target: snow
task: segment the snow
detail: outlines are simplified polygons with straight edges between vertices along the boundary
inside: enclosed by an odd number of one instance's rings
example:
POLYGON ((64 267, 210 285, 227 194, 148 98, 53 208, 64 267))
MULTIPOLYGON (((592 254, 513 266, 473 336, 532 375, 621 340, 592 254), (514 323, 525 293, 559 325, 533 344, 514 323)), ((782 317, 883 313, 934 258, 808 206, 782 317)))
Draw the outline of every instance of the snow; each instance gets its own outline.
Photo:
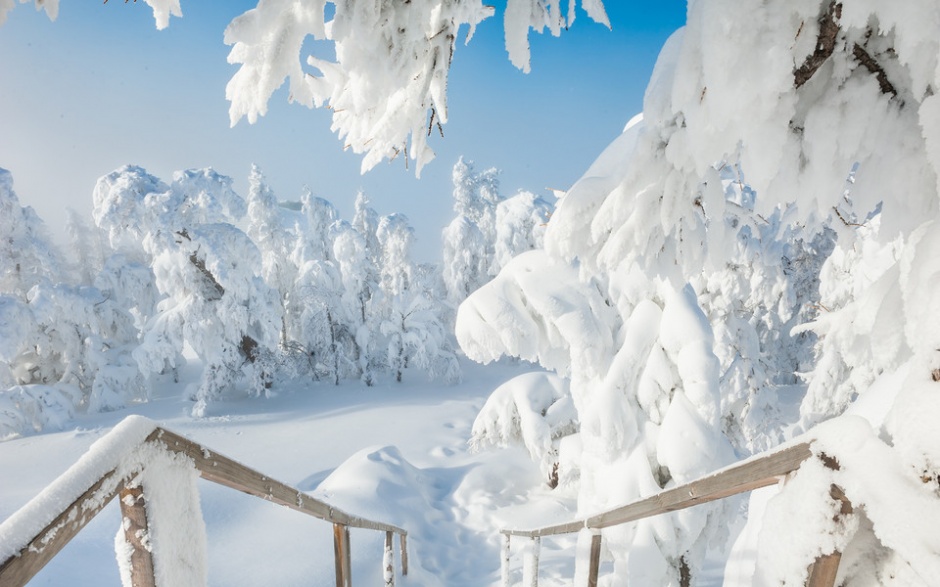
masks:
MULTIPOLYGON (((157 465, 140 483, 165 487, 179 502, 165 515, 173 519, 205 518, 209 585, 255 585, 276 579, 279 585, 308 585, 311 577, 333 578, 332 528, 326 523, 200 480, 198 505, 187 500, 190 475, 176 463, 158 460, 149 452, 128 457, 124 448, 142 440, 157 422, 273 477, 302 489, 350 513, 400 525, 409 531, 409 576, 400 578, 397 537, 395 541, 396 585, 476 585, 497 583, 500 565, 498 528, 505 525, 522 526, 573 517, 573 500, 544 488, 544 479, 523 448, 470 454, 467 443, 473 421, 490 390, 524 371, 525 367, 498 365, 485 368, 464 363, 470 381, 442 391, 439 386, 425 383, 398 385, 324 384, 284 389, 270 399, 230 398, 211 404, 206 418, 196 421, 187 415, 187 403, 170 384, 157 390, 151 402, 115 412, 77 416, 72 429, 0 442, 0 468, 17 481, 0 484, 0 519, 4 519, 38 493, 89 446, 133 410, 152 419, 134 418, 121 425, 115 441, 93 447, 95 467, 69 485, 79 485, 123 459, 144 459, 157 465)), ((119 575, 112 545, 121 520, 112 503, 30 584, 118 585, 119 575)), ((353 529, 351 548, 355 583, 379 583, 383 578, 384 533, 353 529)), ((547 542, 542 551, 542 580, 549 584, 573 573, 573 552, 547 542)), ((199 550, 199 534, 177 538, 182 548, 199 550)), ((26 536, 43 525, 39 519, 16 531, 16 537, 26 536)), ((1 541, 5 552, 22 539, 3 533, 1 541)), ((199 374, 192 365, 182 372, 182 386, 199 374)), ((43 499, 43 513, 54 509, 43 499)), ((75 498, 71 495, 60 497, 56 504, 75 498)))

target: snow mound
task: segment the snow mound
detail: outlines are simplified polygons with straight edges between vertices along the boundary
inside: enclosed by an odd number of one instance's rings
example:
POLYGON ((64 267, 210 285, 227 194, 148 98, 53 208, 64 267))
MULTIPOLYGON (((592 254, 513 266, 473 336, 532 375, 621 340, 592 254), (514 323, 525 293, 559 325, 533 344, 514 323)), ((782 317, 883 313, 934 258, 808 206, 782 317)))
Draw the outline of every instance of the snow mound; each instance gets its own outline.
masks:
MULTIPOLYGON (((426 586, 463 584, 470 577, 480 577, 485 573, 494 574, 498 569, 498 559, 495 549, 467 549, 466 545, 479 541, 456 518, 453 494, 472 467, 440 468, 421 469, 410 463, 396 446, 366 448, 355 454, 332 472, 312 494, 316 497, 353 514, 402 527, 408 532, 409 582, 426 586)), ((354 581, 364 584, 380 583, 384 533, 352 529, 352 551, 354 581)), ((398 546, 396 543, 394 568, 398 574, 400 567, 398 546)))

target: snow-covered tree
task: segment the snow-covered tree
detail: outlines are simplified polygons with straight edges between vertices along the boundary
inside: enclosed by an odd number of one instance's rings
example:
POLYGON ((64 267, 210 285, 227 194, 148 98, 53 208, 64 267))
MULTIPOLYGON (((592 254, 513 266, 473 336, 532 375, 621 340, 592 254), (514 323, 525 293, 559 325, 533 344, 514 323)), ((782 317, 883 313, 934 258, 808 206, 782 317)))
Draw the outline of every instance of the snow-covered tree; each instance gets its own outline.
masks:
POLYGON ((299 316, 303 309, 294 287, 299 271, 292 254, 297 238, 297 233, 286 212, 279 204, 275 195, 265 182, 263 174, 257 166, 253 165, 249 177, 249 190, 247 200, 247 233, 258 248, 262 257, 262 267, 261 274, 267 284, 280 295, 282 322, 280 332, 280 345, 283 350, 288 350, 292 326, 299 321, 299 316))
POLYGON ((498 169, 492 168, 476 173, 472 163, 460 158, 452 170, 455 219, 443 230, 443 276, 451 303, 456 306, 470 294, 489 280, 494 257, 497 228, 496 218, 498 205, 502 200, 499 190, 498 169))
MULTIPOLYGON (((765 3, 746 7, 723 0, 690 3, 687 27, 669 38, 646 92, 643 123, 632 123, 563 197, 546 230, 545 249, 555 276, 567 266, 586 300, 594 296, 616 313, 613 339, 558 336, 544 323, 587 323, 592 304, 555 295, 543 306, 549 288, 532 276, 542 265, 509 263, 492 286, 475 293, 461 309, 462 342, 469 355, 487 359, 504 352, 546 360, 565 348, 571 355, 572 394, 579 411, 583 441, 581 503, 593 506, 613 505, 590 479, 599 472, 624 471, 605 458, 610 447, 630 455, 622 414, 640 415, 643 443, 656 443, 630 478, 641 479, 644 466, 657 483, 631 489, 624 500, 642 496, 693 471, 671 461, 668 446, 720 455, 712 436, 676 435, 666 423, 675 409, 709 428, 717 423, 717 386, 720 361, 737 355, 772 372, 757 378, 780 383, 812 342, 812 337, 771 336, 773 330, 818 317, 809 328, 821 337, 803 411, 805 425, 839 414, 856 397, 881 396, 880 415, 853 432, 870 453, 889 454, 905 468, 907 481, 935 486, 940 458, 932 429, 940 410, 935 391, 938 340, 936 296, 928 293, 940 272, 935 259, 938 213, 936 148, 940 102, 934 95, 940 46, 930 31, 940 20, 933 2, 898 5, 852 2, 765 3), (724 188, 721 171, 729 163, 746 172, 754 200, 752 214, 740 214, 724 188), (727 264, 760 264, 743 294, 760 324, 728 319, 731 294, 745 276, 727 264), (542 342, 521 342, 502 334, 513 321, 542 327, 525 329, 542 342), (743 235, 740 222, 748 217, 789 227, 770 234, 758 227, 743 235), (754 257, 738 246, 742 238, 773 238, 754 257), (838 247, 819 275, 817 270, 828 251, 826 227, 837 234, 838 247), (620 379, 624 393, 608 400, 607 383, 620 379), (626 366, 617 361, 623 349, 632 349, 626 366), (713 333, 731 327, 748 335, 713 333), (673 332, 683 332, 685 342, 677 347, 673 332), (844 188, 847 176, 853 180, 848 200, 844 188), (714 340, 733 348, 714 351, 714 340), (779 351, 784 361, 766 360, 779 351), (819 293, 811 292, 818 275, 819 293)), ((714 520, 699 526, 675 518, 667 539, 638 523, 635 533, 613 547, 616 577, 673 585, 684 575, 676 555, 685 547, 693 580, 702 542, 714 520), (661 557, 652 556, 644 544, 657 544, 661 557)), ((808 529, 804 544, 826 553, 821 537, 833 533, 870 563, 846 568, 845 585, 862 585, 892 575, 911 577, 895 556, 887 556, 871 524, 808 529)), ((805 580, 807 553, 781 552, 782 543, 761 540, 775 548, 773 560, 789 562, 761 574, 767 584, 805 580)), ((820 499, 834 480, 831 474, 805 494, 812 482, 783 489, 791 503, 820 499)), ((916 568, 925 560, 907 552, 908 561, 916 568)), ((856 488, 855 504, 870 499, 856 488)), ((839 510, 835 508, 818 519, 831 520, 839 510)))
POLYGON ((0 291, 24 299, 28 291, 44 279, 55 279, 64 267, 59 253, 46 232, 45 226, 32 208, 21 206, 13 187, 13 177, 7 170, 0 168, 0 291))
POLYGON ((404 370, 411 366, 427 371, 432 378, 441 378, 450 383, 459 379, 459 370, 456 364, 456 358, 449 347, 442 317, 443 306, 440 300, 433 299, 428 276, 417 272, 410 258, 410 251, 414 236, 406 217, 400 214, 393 214, 380 219, 377 235, 382 248, 381 283, 381 332, 387 342, 387 367, 401 383, 404 370))
POLYGON ((455 219, 443 230, 443 276, 449 302, 455 307, 499 272, 500 268, 518 254, 541 246, 545 225, 551 212, 551 205, 531 192, 522 191, 505 200, 499 193, 498 169, 492 168, 477 173, 472 163, 460 158, 452 170, 455 219))
MULTIPOLYGON (((311 107, 328 107, 332 112, 334 129, 347 148, 365 155, 361 166, 364 173, 383 159, 394 159, 400 155, 415 160, 416 174, 435 157, 427 142, 435 127, 441 134, 448 119, 446 92, 449 72, 461 27, 467 26, 466 42, 470 41, 478 24, 496 13, 494 7, 477 0, 415 0, 367 4, 353 0, 260 0, 257 6, 234 19, 225 30, 224 39, 232 48, 227 61, 241 65, 226 87, 231 125, 246 117, 251 124, 267 113, 267 105, 274 92, 288 81, 290 100, 311 107), (304 53, 305 42, 310 38, 331 42, 335 59, 304 53)), ((548 31, 557 37, 575 22, 577 0, 508 0, 504 16, 505 44, 511 62, 526 73, 530 70, 529 30, 548 31)), ((180 0, 144 0, 152 9, 158 30, 168 27, 170 16, 182 16, 180 0)), ((581 0, 581 7, 593 21, 610 27, 602 0, 581 0)), ((54 20, 58 12, 58 0, 34 0, 54 20)), ((4 23, 16 0, 0 0, 0 26, 4 23)))
POLYGON ((488 268, 488 274, 494 275, 514 257, 523 252, 541 247, 544 236, 544 230, 553 207, 543 199, 530 192, 521 191, 515 195, 499 202, 496 207, 493 258, 488 268))
POLYGON ((100 179, 95 190, 95 217, 100 227, 108 231, 112 242, 134 254, 152 267, 156 286, 164 297, 144 328, 141 346, 133 353, 144 375, 161 373, 176 366, 185 343, 189 343, 203 361, 203 377, 195 396, 194 414, 203 415, 208 403, 237 381, 246 381, 256 393, 262 393, 269 384, 280 321, 280 310, 277 297, 260 276, 261 254, 245 233, 227 222, 239 219, 245 212, 245 204, 231 188, 231 180, 208 169, 177 172, 170 187, 140 168, 124 167, 100 179))
POLYGON ((332 260, 333 236, 332 229, 339 216, 338 212, 333 204, 325 199, 313 196, 308 189, 301 197, 301 213, 306 222, 299 235, 299 239, 295 246, 294 256, 298 265, 309 260, 332 260))
POLYGON ((96 274, 104 267, 106 254, 102 236, 100 230, 90 225, 88 221, 73 209, 68 208, 65 229, 68 240, 67 254, 69 267, 74 276, 80 283, 89 284, 93 282, 96 274))
POLYGON ((301 318, 301 341, 312 362, 317 376, 327 379, 338 385, 341 380, 357 376, 359 364, 355 360, 357 354, 355 334, 348 326, 342 303, 343 283, 339 270, 333 262, 324 260, 310 260, 302 267, 295 287, 304 303, 301 318))
MULTIPOLYGON (((340 301, 342 314, 355 343, 351 360, 357 365, 360 379, 370 387, 375 381, 377 335, 379 328, 377 317, 375 296, 380 288, 378 281, 378 270, 374 261, 374 252, 369 249, 368 243, 371 239, 378 247, 378 242, 374 229, 369 240, 357 229, 347 223, 338 223, 336 230, 333 253, 338 265, 343 287, 340 301)), ((359 225, 368 228, 369 224, 360 221, 359 225)), ((357 205, 362 197, 361 192, 357 205)))
MULTIPOLYGON (((288 80, 292 100, 311 107, 329 106, 333 112, 333 127, 352 151, 365 154, 361 168, 366 171, 385 158, 392 159, 402 154, 415 160, 417 173, 434 156, 426 141, 433 130, 448 122, 446 92, 448 73, 461 26, 469 25, 468 42, 477 24, 495 13, 493 8, 477 0, 416 0, 412 2, 367 4, 346 0, 334 0, 332 18, 326 20, 325 0, 304 2, 265 1, 231 22, 225 33, 225 41, 233 46, 228 61, 242 65, 227 86, 227 96, 231 102, 230 115, 233 124, 245 116, 251 123, 266 113, 268 101, 275 90, 288 80), (317 73, 305 69, 299 59, 306 37, 334 42, 336 61, 314 56, 307 57, 307 62, 317 73)), ((568 4, 567 16, 563 16, 559 0, 511 0, 506 7, 506 45, 513 63, 526 71, 529 63, 528 29, 548 29, 556 36, 575 20, 574 1, 568 4)), ((607 17, 599 0, 581 2, 591 18, 607 25, 607 17)))
POLYGON ((2 345, 0 349, 0 437, 60 424, 82 408, 96 411, 122 407, 128 400, 146 398, 148 391, 130 355, 137 342, 134 318, 126 306, 106 292, 90 286, 71 285, 60 271, 65 265, 44 233, 43 225, 32 209, 21 207, 12 188, 12 175, 0 169, 0 317, 2 345))

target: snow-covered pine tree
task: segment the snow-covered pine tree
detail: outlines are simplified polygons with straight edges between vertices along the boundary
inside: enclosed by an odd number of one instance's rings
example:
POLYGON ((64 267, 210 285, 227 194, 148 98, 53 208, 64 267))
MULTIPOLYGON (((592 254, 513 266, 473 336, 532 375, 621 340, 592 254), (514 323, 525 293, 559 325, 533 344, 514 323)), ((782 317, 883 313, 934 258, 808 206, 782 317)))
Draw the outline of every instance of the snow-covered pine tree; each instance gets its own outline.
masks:
POLYGON ((443 230, 443 276, 450 302, 455 306, 490 279, 490 269, 494 259, 497 234, 496 209, 502 198, 499 193, 498 169, 492 168, 476 173, 471 162, 467 162, 461 157, 455 165, 452 172, 455 219, 443 230))
MULTIPOLYGON (((227 86, 227 97, 231 100, 230 117, 233 124, 245 116, 251 123, 265 113, 272 93, 288 80, 292 100, 310 107, 330 107, 333 114, 333 126, 348 148, 363 154, 362 171, 367 171, 382 160, 405 156, 415 160, 416 174, 435 157, 427 142, 432 130, 448 121, 446 94, 448 72, 461 27, 468 26, 468 42, 477 24, 495 13, 494 8, 477 0, 421 0, 365 4, 351 0, 332 0, 334 11, 325 11, 326 0, 292 4, 281 0, 259 3, 258 7, 233 20, 226 31, 225 42, 234 45, 228 60, 242 65, 227 86), (334 42, 336 61, 309 56, 308 65, 318 72, 308 71, 301 62, 302 47, 307 37, 334 42)), ((507 4, 504 21, 507 51, 513 64, 527 72, 529 60, 528 30, 548 31, 557 36, 575 21, 575 1, 568 2, 565 15, 559 0, 513 0, 507 4)), ((585 0, 581 4, 591 19, 609 26, 601 0, 585 0)))
POLYGON ((248 180, 249 188, 247 199, 247 233, 258 248, 262 257, 261 274, 267 284, 279 294, 281 307, 282 322, 280 330, 280 346, 282 351, 288 352, 290 345, 290 325, 297 323, 300 314, 303 310, 298 301, 294 287, 299 270, 291 254, 298 237, 295 230, 296 224, 291 222, 285 210, 279 206, 276 196, 266 183, 262 171, 253 164, 248 180))
POLYGON ((314 196, 307 188, 301 198, 301 213, 305 221, 293 254, 299 267, 305 262, 311 260, 332 260, 333 236, 332 229, 339 216, 337 211, 333 204, 322 198, 314 196))
POLYGON ((63 264, 60 254, 47 234, 45 226, 32 208, 21 206, 13 187, 13 177, 9 171, 0 168, 0 291, 25 301, 31 288, 46 279, 55 280, 60 274, 63 264))
POLYGON ((370 263, 368 281, 374 283, 378 283, 378 268, 381 255, 381 246, 378 240, 378 235, 379 214, 370 206, 370 202, 365 192, 360 190, 357 194, 354 205, 354 216, 351 224, 363 239, 370 263))
MULTIPOLYGON (((226 87, 230 119, 233 125, 245 116, 251 124, 266 113, 271 95, 287 81, 290 88, 290 101, 310 107, 328 107, 332 112, 334 129, 348 149, 365 154, 361 167, 364 173, 382 160, 402 156, 415 160, 416 174, 435 157, 427 141, 434 127, 442 133, 448 118, 446 93, 449 70, 461 28, 468 27, 466 42, 470 41, 479 23, 495 14, 495 8, 478 0, 415 0, 368 4, 353 0, 265 0, 230 23, 223 38, 232 47, 228 60, 241 65, 226 87), (307 55, 303 50, 308 37, 333 43, 335 61, 307 55)), ((577 0, 509 0, 504 13, 505 45, 511 62, 522 71, 529 72, 529 30, 547 31, 557 37, 575 22, 577 0)), ((168 27, 170 16, 182 16, 180 0, 145 0, 152 8, 158 30, 168 27)), ((582 0, 580 6, 591 19, 610 28, 602 0, 582 0)), ((54 21, 58 11, 58 0, 35 0, 54 21)), ((0 1, 0 26, 16 2, 4 0, 0 1)))
POLYGON ((410 258, 410 250, 414 239, 413 230, 404 215, 392 214, 381 218, 377 234, 382 249, 381 280, 381 333, 386 341, 386 353, 387 368, 401 383, 405 369, 413 366, 426 371, 431 377, 453 382, 460 378, 455 356, 449 347, 442 317, 443 306, 440 300, 434 299, 431 294, 433 284, 427 272, 418 272, 410 258))
POLYGON ((95 276, 103 268, 106 256, 101 232, 73 209, 68 207, 65 230, 68 241, 67 257, 71 272, 79 283, 86 284, 93 283, 95 276))
MULTIPOLYGON (((781 205, 782 223, 801 226, 806 270, 781 267, 791 293, 814 272, 828 248, 816 239, 827 225, 838 234, 838 248, 820 276, 821 313, 810 328, 821 335, 817 365, 809 380, 829 379, 807 397, 803 411, 806 424, 839 414, 855 398, 876 397, 857 408, 868 420, 847 418, 828 428, 852 433, 852 446, 872 457, 847 452, 839 475, 850 476, 848 461, 884 464, 885 473, 936 491, 940 453, 934 432, 940 408, 936 393, 940 308, 930 290, 940 272, 935 253, 938 243, 937 151, 940 104, 932 89, 940 82, 936 66, 940 43, 928 32, 940 19, 933 2, 899 5, 819 0, 803 3, 770 2, 746 7, 723 0, 690 3, 687 27, 667 41, 647 90, 643 125, 631 124, 563 198, 546 231, 546 250, 553 263, 570 264, 581 286, 596 291, 621 317, 611 323, 620 332, 650 301, 666 316, 684 285, 734 262, 738 229, 725 221, 733 207, 722 188, 721 167, 732 162, 744 170, 755 195, 754 213, 768 219, 781 205), (854 267, 874 270, 838 284, 833 281, 854 267), (851 175, 851 213, 846 215, 844 183, 851 175), (827 311, 826 300, 840 304, 837 311, 827 311), (835 387, 839 398, 825 399, 835 387)), ((827 502, 816 524, 801 520, 802 539, 780 542, 778 525, 741 550, 757 551, 760 584, 801 583, 814 556, 836 546, 861 564, 845 567, 844 585, 866 585, 897 575, 907 584, 928 584, 932 574, 909 570, 936 568, 936 557, 899 556, 880 542, 874 519, 858 518, 836 527, 837 504, 827 502)), ((604 405, 602 388, 584 388, 574 371, 571 386, 582 421, 584 470, 604 470, 591 443, 619 438, 619 414, 637 412, 619 405, 593 427, 591 410, 604 405)), ((559 303, 541 309, 535 302, 546 294, 511 262, 499 277, 506 292, 499 296, 498 307, 559 320, 559 303)), ((650 564, 649 551, 628 542, 614 548, 616 574, 657 584, 676 583, 679 569, 650 564)), ((510 348, 494 328, 478 324, 499 317, 472 296, 466 303, 466 344, 482 358, 510 348)), ((789 484, 768 514, 792 524, 790 504, 816 502, 830 489, 834 473, 822 471, 815 482, 789 484)), ((647 353, 643 369, 655 382, 670 383, 678 372, 685 385, 684 352, 656 361, 647 353)), ((692 535, 687 528, 664 540, 643 540, 641 523, 636 539, 657 546, 666 559, 692 535)), ((695 296, 684 293, 686 313, 676 324, 708 324, 695 296)), ((643 379, 626 387, 628 403, 634 392, 641 408, 649 402, 643 379)), ((673 435, 647 425, 643 436, 661 446, 673 435)), ((782 328, 795 310, 788 293, 776 315, 782 328)), ((766 337, 763 352, 786 349, 787 339, 766 337)), ((846 495, 857 505, 873 498, 858 485, 846 495)), ((582 503, 596 503, 597 489, 582 483, 582 503)), ((773 300, 772 290, 759 286, 746 295, 773 300)), ((846 448, 831 436, 826 450, 837 457, 846 448)), ((874 516, 889 503, 878 501, 857 516, 874 516)), ((574 305, 572 321, 585 319, 584 303, 574 305)), ((782 259, 776 254, 748 262, 773 265, 782 259)), ((604 347, 571 345, 572 356, 604 347)), ((601 373, 614 373, 603 353, 599 353, 601 373)), ((700 352, 701 367, 718 360, 700 352)), ((628 341, 632 328, 614 338, 628 341)), ((803 306, 800 321, 813 317, 803 306)), ((668 466, 674 480, 681 468, 668 466)))
POLYGON ((315 375, 338 385, 340 380, 356 376, 359 367, 354 359, 357 353, 354 333, 348 327, 342 306, 343 282, 339 269, 333 261, 320 259, 307 261, 301 268, 294 288, 304 305, 300 318, 301 341, 313 365, 315 375))
MULTIPOLYGON (((342 286, 342 291, 339 308, 355 343, 353 354, 350 358, 358 367, 358 376, 368 387, 374 384, 378 362, 376 347, 379 327, 376 295, 380 289, 378 278, 378 269, 374 260, 375 253, 369 249, 369 242, 373 241, 376 247, 379 247, 374 228, 370 238, 368 240, 360 231, 347 223, 337 223, 333 254, 339 269, 342 286)), ((367 229, 373 223, 361 221, 358 205, 362 197, 361 192, 357 202, 357 224, 367 229)))

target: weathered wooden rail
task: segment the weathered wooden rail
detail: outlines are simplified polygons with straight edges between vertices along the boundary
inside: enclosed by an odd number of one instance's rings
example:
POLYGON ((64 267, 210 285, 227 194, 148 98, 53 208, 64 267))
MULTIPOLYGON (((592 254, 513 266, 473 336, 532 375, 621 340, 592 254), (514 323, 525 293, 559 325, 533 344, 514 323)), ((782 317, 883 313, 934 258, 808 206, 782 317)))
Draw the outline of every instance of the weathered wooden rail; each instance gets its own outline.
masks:
MULTIPOLYGON (((644 499, 586 518, 530 530, 501 529, 502 541, 501 557, 502 581, 504 587, 509 587, 510 540, 512 536, 528 538, 532 541, 531 551, 526 560, 524 578, 530 587, 537 587, 540 538, 547 536, 575 533, 587 528, 593 532, 587 578, 587 587, 596 587, 598 578, 602 536, 602 529, 710 502, 778 483, 780 479, 798 469, 802 463, 813 456, 809 443, 802 443, 749 459, 687 484, 675 487, 644 499)), ((809 570, 806 587, 833 587, 842 554, 837 552, 819 557, 809 570)), ((842 502, 842 515, 851 512, 851 505, 837 486, 831 488, 832 497, 842 502)), ((838 464, 822 455, 823 462, 830 468, 838 468, 838 464)))
MULTIPOLYGON (((385 532, 385 549, 382 566, 387 585, 394 585, 394 571, 390 567, 395 534, 400 537, 401 575, 408 575, 407 531, 396 526, 351 515, 290 486, 270 478, 244 465, 163 428, 156 427, 142 443, 151 443, 190 459, 201 477, 205 480, 249 494, 333 524, 336 578, 337 587, 352 586, 349 529, 356 528, 385 532)), ((151 548, 146 542, 148 524, 146 502, 146 487, 134 483, 133 479, 141 470, 121 479, 113 478, 119 474, 117 468, 104 474, 39 532, 17 553, 0 562, 0 586, 18 587, 26 584, 96 515, 115 497, 119 496, 125 539, 132 549, 131 562, 132 583, 136 587, 155 587, 154 563, 151 548)))

